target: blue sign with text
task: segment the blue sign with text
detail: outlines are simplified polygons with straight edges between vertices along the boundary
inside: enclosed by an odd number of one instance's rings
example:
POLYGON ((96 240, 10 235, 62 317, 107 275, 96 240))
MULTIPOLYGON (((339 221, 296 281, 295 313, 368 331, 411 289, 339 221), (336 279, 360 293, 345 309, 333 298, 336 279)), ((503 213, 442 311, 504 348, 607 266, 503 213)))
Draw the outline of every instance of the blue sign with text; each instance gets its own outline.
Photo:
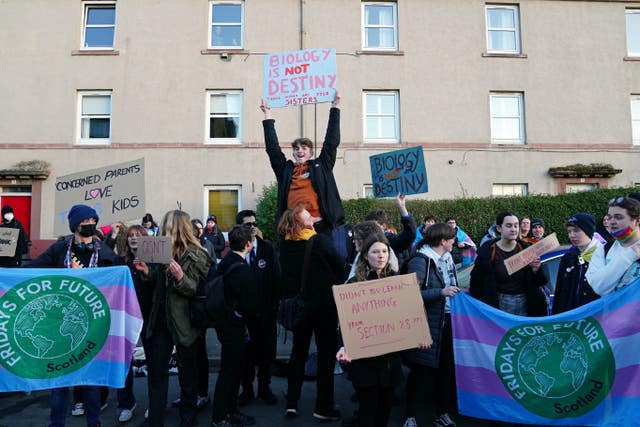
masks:
POLYGON ((394 197, 399 193, 406 195, 424 193, 428 192, 428 185, 427 174, 424 159, 423 152, 421 147, 413 147, 411 148, 403 149, 370 156, 370 163, 374 196, 377 198, 390 197, 394 197))

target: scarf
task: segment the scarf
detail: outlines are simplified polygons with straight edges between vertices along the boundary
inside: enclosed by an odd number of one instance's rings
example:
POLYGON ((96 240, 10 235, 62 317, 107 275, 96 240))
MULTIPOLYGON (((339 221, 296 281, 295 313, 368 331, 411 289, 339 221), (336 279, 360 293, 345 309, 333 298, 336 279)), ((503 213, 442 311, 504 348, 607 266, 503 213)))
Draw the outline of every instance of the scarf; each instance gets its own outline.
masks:
POLYGON ((623 244, 629 240, 633 234, 635 230, 631 227, 627 227, 626 229, 623 229, 615 231, 610 232, 610 233, 614 238, 617 241, 621 244, 623 244))
POLYGON ((292 241, 308 240, 312 237, 317 234, 315 230, 313 229, 307 228, 303 228, 299 233, 294 235, 288 234, 285 235, 285 240, 294 240, 292 241))
POLYGON ((589 247, 584 251, 584 252, 579 255, 579 261, 581 260, 583 261, 579 263, 583 265, 583 262, 590 263, 590 261, 597 248, 598 245, 594 245, 589 247))
MULTIPOLYGON (((67 268, 86 268, 72 252, 72 247, 74 239, 70 238, 64 261, 64 267, 67 268)), ((98 253, 100 249, 100 245, 99 241, 94 239, 93 243, 94 247, 93 252, 91 256, 88 268, 93 268, 97 267, 99 257, 98 253)))

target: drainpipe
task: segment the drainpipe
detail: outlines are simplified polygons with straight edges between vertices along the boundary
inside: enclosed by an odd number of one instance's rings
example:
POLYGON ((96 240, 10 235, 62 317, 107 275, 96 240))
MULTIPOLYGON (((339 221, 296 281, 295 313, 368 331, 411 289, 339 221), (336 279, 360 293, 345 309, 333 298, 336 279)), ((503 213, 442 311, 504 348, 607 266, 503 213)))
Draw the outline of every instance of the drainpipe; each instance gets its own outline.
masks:
MULTIPOLYGON (((305 23, 304 16, 305 0, 300 0, 300 50, 305 49, 305 23)), ((304 121, 304 112, 303 107, 301 104, 299 108, 300 120, 300 137, 304 137, 305 130, 304 121)))

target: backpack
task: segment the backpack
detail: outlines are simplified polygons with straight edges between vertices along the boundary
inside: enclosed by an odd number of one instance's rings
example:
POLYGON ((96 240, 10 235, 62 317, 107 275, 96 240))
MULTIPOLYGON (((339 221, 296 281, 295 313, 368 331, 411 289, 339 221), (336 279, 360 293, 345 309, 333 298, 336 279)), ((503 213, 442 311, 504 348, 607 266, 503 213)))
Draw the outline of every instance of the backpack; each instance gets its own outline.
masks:
POLYGON ((426 273, 424 278, 423 283, 418 283, 420 289, 426 289, 427 285, 428 277, 428 273, 430 266, 430 258, 418 251, 413 251, 409 257, 403 262, 400 268, 400 272, 397 274, 408 274, 408 265, 411 260, 417 257, 422 258, 425 260, 427 267, 426 273))
POLYGON ((199 285, 195 296, 189 300, 190 308, 190 319, 193 327, 201 329, 220 327, 221 322, 227 318, 231 311, 231 306, 228 305, 225 298, 225 288, 224 279, 226 275, 243 263, 236 263, 231 265, 224 274, 216 274, 211 278, 211 274, 199 285))

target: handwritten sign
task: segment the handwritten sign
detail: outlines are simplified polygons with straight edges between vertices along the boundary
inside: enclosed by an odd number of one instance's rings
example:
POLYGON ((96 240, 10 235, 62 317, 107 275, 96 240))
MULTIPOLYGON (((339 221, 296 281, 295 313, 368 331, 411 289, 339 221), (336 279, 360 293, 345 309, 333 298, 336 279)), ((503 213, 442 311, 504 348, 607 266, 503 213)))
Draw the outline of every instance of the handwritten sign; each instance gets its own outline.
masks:
POLYGON ((394 276, 383 279, 333 286, 332 290, 338 311, 341 331, 346 351, 352 359, 359 359, 417 347, 420 342, 432 342, 415 273, 407 275, 394 276))
POLYGON ((17 246, 19 235, 20 230, 13 228, 0 227, 0 257, 14 257, 17 246))
POLYGON ((266 55, 264 59, 263 98, 270 108, 277 108, 333 101, 337 85, 336 58, 336 49, 309 49, 306 50, 283 52, 266 55))
POLYGON ((515 255, 504 260, 505 265, 508 273, 510 275, 520 270, 528 265, 537 258, 550 251, 555 249, 560 246, 555 232, 535 244, 527 248, 515 255))
POLYGON ((68 211, 73 205, 82 204, 91 206, 99 215, 101 224, 110 224, 117 220, 124 221, 141 218, 145 213, 144 158, 133 161, 58 177, 55 183, 55 215, 54 233, 61 235, 70 233, 67 218, 68 211))
POLYGON ((370 163, 374 195, 376 198, 389 197, 393 197, 400 193, 407 195, 412 194, 416 194, 428 192, 428 184, 423 152, 421 146, 404 149, 370 156, 370 163))
POLYGON ((152 263, 168 264, 172 258, 172 245, 170 236, 142 236, 137 239, 138 248, 137 249, 136 256, 142 261, 152 263))

